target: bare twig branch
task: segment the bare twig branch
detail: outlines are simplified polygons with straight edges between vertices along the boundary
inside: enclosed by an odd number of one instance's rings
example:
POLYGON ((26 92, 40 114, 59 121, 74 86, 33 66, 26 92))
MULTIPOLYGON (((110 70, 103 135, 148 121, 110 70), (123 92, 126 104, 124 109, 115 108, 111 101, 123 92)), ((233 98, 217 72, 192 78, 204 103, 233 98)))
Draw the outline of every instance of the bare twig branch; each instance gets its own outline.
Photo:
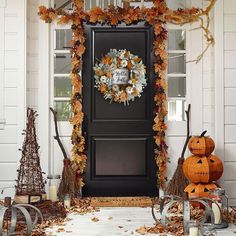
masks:
POLYGON ((54 118, 55 132, 56 135, 54 137, 55 140, 57 141, 62 152, 64 157, 64 159, 69 159, 67 155, 64 147, 60 139, 58 128, 57 121, 57 112, 51 107, 50 106, 50 110, 52 113, 54 118))

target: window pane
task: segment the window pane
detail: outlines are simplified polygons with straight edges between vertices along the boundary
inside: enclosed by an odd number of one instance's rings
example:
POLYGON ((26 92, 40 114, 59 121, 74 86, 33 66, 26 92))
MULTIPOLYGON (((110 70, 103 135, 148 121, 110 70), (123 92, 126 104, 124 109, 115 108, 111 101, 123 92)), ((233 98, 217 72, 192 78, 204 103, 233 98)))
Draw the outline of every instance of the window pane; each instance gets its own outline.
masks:
POLYGON ((186 49, 185 45, 186 39, 186 32, 182 30, 169 30, 168 33, 169 34, 168 37, 168 50, 184 50, 186 49))
POLYGON ((70 102, 68 101, 56 101, 55 104, 55 109, 57 112, 57 117, 58 121, 68 121, 71 117, 71 109, 70 102))
POLYGON ((173 121, 182 121, 186 120, 185 115, 185 110, 186 102, 185 100, 181 100, 175 99, 177 100, 169 100, 168 103, 168 120, 173 121))
POLYGON ((178 74, 185 74, 186 72, 186 62, 185 55, 184 53, 180 53, 172 54, 174 53, 169 53, 168 56, 168 74, 173 74, 171 73, 178 74))
POLYGON ((72 38, 72 31, 69 29, 58 29, 60 30, 55 30, 55 42, 54 49, 59 50, 69 50, 70 48, 70 41, 72 38))
POLYGON ((72 3, 67 0, 54 0, 54 8, 60 8, 61 7, 66 10, 72 10, 72 3))
POLYGON ((66 77, 55 77, 54 80, 54 96, 57 97, 70 97, 71 93, 71 85, 70 78, 66 77))
POLYGON ((170 0, 165 1, 167 2, 167 6, 171 9, 176 10, 179 8, 186 8, 186 0, 178 0, 176 1, 170 0))
POLYGON ((71 58, 70 54, 54 54, 54 73, 59 74, 69 74, 71 69, 71 58))
POLYGON ((184 77, 171 77, 169 78, 168 79, 168 97, 185 97, 186 95, 186 78, 184 77))

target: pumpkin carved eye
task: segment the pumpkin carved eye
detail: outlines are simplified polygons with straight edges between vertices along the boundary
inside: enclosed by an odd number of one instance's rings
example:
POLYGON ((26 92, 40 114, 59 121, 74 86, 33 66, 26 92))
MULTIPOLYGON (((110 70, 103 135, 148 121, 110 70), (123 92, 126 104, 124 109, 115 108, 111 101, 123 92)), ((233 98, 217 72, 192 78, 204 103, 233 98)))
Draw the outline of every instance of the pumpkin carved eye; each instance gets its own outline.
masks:
POLYGON ((209 192, 209 189, 205 188, 204 187, 204 192, 209 192))
POLYGON ((196 142, 199 143, 199 141, 196 142))
POLYGON ((201 164, 202 164, 202 160, 201 159, 196 163, 201 164))
POLYGON ((210 159, 210 162, 213 163, 214 163, 214 160, 210 159))
POLYGON ((194 188, 191 192, 191 193, 195 193, 195 189, 194 188))

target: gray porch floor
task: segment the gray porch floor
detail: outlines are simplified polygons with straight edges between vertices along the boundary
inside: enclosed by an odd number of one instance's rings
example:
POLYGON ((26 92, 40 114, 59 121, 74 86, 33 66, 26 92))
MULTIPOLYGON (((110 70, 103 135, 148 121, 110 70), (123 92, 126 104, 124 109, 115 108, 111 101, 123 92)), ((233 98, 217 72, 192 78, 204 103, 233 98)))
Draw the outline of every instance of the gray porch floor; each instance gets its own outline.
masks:
MULTIPOLYGON (((70 214, 69 217, 71 220, 67 222, 65 226, 56 226, 53 228, 48 230, 49 235, 62 236, 114 236, 118 235, 125 236, 135 236, 139 235, 135 230, 143 226, 153 226, 154 222, 151 213, 151 208, 131 207, 119 207, 115 208, 107 207, 102 207, 99 212, 89 213, 84 215, 80 215, 70 214), (57 232, 59 227, 64 232, 57 232)), ((218 236, 236 236, 236 226, 231 225, 228 229, 218 231, 218 236)), ((150 235, 159 235, 157 234, 147 234, 150 235)))

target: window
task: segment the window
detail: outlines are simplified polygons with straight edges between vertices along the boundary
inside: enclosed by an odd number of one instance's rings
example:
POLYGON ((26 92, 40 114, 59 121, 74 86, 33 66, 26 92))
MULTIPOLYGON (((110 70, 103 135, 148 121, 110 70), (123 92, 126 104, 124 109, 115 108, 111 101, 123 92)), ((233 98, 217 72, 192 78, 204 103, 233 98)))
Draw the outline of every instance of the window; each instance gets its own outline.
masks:
POLYGON ((168 87, 168 93, 167 91, 168 99, 168 120, 173 121, 185 121, 186 92, 186 31, 180 28, 178 29, 168 29, 168 69, 167 73, 168 87))
MULTIPOLYGON (((72 36, 72 32, 69 26, 63 28, 57 25, 52 25, 52 44, 53 51, 52 53, 53 57, 51 61, 52 65, 52 78, 51 91, 54 107, 58 114, 58 121, 68 121, 71 116, 70 108, 70 104, 71 86, 69 75, 70 75, 71 65, 70 45, 70 41, 72 36)), ((59 2, 62 4, 62 1, 56 1, 59 2)))

